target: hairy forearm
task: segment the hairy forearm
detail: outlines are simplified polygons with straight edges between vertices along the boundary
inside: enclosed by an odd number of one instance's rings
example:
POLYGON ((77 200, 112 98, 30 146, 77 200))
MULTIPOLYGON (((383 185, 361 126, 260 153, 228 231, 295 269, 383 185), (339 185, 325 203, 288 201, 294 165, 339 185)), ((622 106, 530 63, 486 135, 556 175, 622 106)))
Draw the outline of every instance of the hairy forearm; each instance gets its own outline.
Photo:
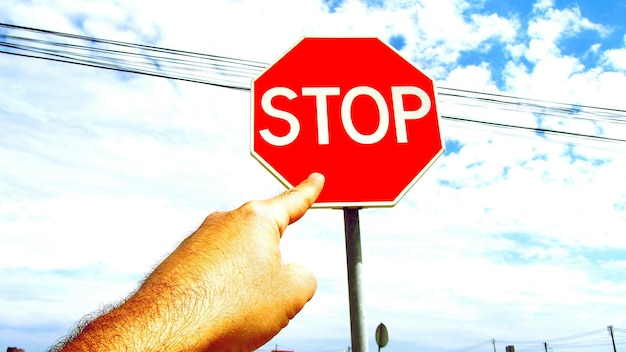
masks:
POLYGON ((191 281, 189 271, 194 265, 177 260, 175 251, 174 257, 167 260, 148 277, 143 285, 131 296, 119 306, 92 320, 77 331, 74 338, 63 345, 57 347, 56 351, 154 351, 211 350, 210 346, 213 342, 209 334, 198 335, 190 331, 197 321, 197 312, 201 311, 205 313, 212 311, 198 305, 211 305, 211 300, 203 289, 193 285, 181 285, 181 280, 191 281), (179 268, 173 268, 172 266, 187 266, 187 273, 181 273, 179 268), (203 341, 195 341, 194 338, 201 335, 203 341), (174 276, 170 275, 172 271, 178 273, 174 276), (176 259, 173 263, 170 259, 176 259))
POLYGON ((148 351, 181 350, 188 349, 182 344, 186 341, 178 341, 182 327, 178 326, 184 320, 180 317, 185 310, 171 306, 172 302, 179 302, 180 300, 168 300, 161 295, 169 290, 169 287, 152 286, 148 288, 143 287, 134 295, 118 307, 96 318, 84 326, 78 336, 64 345, 61 351, 148 351))
POLYGON ((210 258, 218 253, 201 253, 207 250, 206 239, 199 241, 200 234, 206 233, 206 229, 202 226, 198 231, 183 241, 146 279, 136 292, 116 308, 94 319, 79 330, 74 338, 56 351, 223 351, 224 319, 228 312, 222 312, 223 300, 231 299, 230 294, 223 293, 225 275, 218 270, 211 270, 208 275, 202 266, 215 260, 210 258))

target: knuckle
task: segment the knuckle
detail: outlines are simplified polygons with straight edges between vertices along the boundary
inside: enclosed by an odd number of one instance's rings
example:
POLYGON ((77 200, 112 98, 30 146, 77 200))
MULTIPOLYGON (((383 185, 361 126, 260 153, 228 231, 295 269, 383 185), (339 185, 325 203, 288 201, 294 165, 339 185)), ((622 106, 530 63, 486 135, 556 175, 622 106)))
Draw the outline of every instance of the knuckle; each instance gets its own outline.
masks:
POLYGON ((252 200, 245 203, 239 208, 235 212, 237 213, 244 219, 255 221, 266 221, 271 218, 270 210, 264 202, 256 200, 252 200))

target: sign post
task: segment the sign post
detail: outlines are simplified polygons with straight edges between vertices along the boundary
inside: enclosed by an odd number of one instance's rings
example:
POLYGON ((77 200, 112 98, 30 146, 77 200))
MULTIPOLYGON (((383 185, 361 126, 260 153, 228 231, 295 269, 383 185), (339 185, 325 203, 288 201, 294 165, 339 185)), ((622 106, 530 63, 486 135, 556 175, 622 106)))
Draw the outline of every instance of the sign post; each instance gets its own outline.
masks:
POLYGON ((391 47, 376 38, 303 38, 251 83, 251 154, 286 187, 292 188, 314 171, 326 176, 325 186, 313 207, 344 209, 344 218, 353 352, 367 352, 367 342, 365 316, 362 301, 362 265, 359 220, 359 209, 365 207, 393 207, 443 152, 444 147, 439 128, 439 117, 435 101, 435 87, 431 79, 403 58, 391 47))
POLYGON ((362 290, 362 257, 360 233, 359 208, 343 208, 347 264, 350 318, 352 351, 368 352, 367 339, 367 329, 365 315, 365 311, 363 307, 362 290))

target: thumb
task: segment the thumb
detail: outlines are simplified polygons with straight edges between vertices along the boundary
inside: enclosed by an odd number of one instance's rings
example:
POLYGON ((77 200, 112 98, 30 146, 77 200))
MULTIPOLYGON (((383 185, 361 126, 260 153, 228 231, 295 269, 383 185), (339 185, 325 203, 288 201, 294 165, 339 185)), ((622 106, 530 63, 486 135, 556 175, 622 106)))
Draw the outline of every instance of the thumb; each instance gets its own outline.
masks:
POLYGON ((292 319, 304 306, 313 296, 317 287, 317 279, 311 270, 301 265, 295 264, 289 264, 284 267, 286 267, 284 279, 285 289, 289 291, 287 294, 290 298, 291 302, 290 307, 286 312, 289 319, 292 319))

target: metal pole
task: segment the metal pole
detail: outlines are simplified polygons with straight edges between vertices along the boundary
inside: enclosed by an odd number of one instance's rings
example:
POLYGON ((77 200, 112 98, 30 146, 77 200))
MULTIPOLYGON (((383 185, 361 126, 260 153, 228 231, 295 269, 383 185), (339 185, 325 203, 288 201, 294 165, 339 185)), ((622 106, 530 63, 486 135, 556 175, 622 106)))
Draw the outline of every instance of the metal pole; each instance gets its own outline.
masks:
POLYGON ((617 352, 616 347, 614 336, 613 325, 610 325, 607 327, 610 333, 611 339, 612 339, 613 351, 616 352, 617 352))
POLYGON ((359 217, 358 209, 354 208, 344 208, 344 223, 346 243, 348 283, 349 295, 350 319, 351 333, 352 351, 357 352, 368 352, 367 336, 364 310, 362 306, 362 277, 361 273, 362 269, 362 260, 359 217))

